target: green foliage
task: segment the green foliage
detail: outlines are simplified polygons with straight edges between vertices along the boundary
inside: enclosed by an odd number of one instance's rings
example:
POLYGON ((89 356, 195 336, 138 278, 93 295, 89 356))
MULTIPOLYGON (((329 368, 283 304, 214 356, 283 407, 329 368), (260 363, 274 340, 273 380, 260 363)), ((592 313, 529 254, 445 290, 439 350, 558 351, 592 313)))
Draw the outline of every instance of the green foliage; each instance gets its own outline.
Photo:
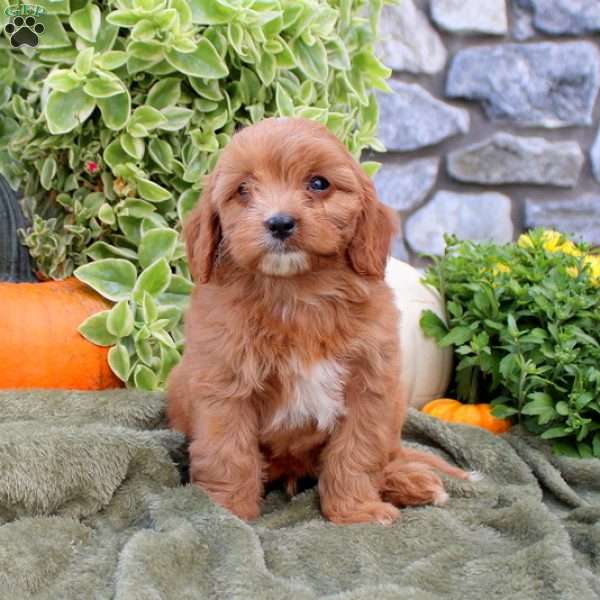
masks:
MULTIPOLYGON (((179 235, 182 220, 201 195, 203 176, 211 170, 236 128, 272 116, 302 116, 326 123, 358 159, 363 148, 382 149, 376 137, 377 107, 372 88, 386 90, 389 71, 373 55, 376 27, 383 0, 82 0, 39 0, 47 12, 38 47, 13 49, 6 38, 0 38, 0 172, 23 193, 22 205, 33 225, 21 235, 43 276, 60 279, 75 273, 120 307, 112 317, 95 317, 82 327, 87 337, 113 347, 108 358, 112 369, 132 386, 159 387, 181 348, 181 311, 192 285, 179 235)), ((372 174, 376 166, 369 162, 364 168, 372 174)), ((0 0, 2 12, 9 0, 0 0)))
POLYGON ((495 416, 516 418, 532 432, 552 441, 556 452, 583 457, 600 455, 600 348, 599 257, 587 254, 588 248, 582 244, 575 244, 556 232, 535 230, 515 243, 502 246, 459 241, 449 235, 445 257, 436 260, 426 273, 425 281, 439 289, 445 299, 449 328, 429 310, 424 313, 420 322, 425 334, 435 338, 440 346, 454 346, 456 364, 454 391, 462 401, 492 402, 495 416))

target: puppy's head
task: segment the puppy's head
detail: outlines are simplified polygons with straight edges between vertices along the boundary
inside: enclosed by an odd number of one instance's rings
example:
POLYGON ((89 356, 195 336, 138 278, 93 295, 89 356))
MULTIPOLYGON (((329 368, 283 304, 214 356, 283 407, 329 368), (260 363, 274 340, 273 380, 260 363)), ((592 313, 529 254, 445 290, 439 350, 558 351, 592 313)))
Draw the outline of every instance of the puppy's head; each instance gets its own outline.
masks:
POLYGON ((271 276, 290 277, 315 269, 326 258, 343 258, 360 275, 383 278, 386 261, 396 224, 396 214, 377 200, 372 182, 338 139, 322 125, 305 119, 282 118, 266 120, 238 132, 223 151, 215 169, 207 179, 201 200, 188 219, 185 229, 189 263, 196 281, 205 283, 209 280, 218 250, 226 253, 236 265, 246 270, 271 276))

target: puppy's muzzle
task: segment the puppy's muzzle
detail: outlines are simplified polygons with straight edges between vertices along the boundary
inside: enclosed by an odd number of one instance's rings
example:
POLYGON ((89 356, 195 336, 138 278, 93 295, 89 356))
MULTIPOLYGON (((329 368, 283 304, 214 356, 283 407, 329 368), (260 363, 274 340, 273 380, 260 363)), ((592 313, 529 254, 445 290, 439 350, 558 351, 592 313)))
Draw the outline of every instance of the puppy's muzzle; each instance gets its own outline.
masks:
POLYGON ((296 228, 296 221, 292 216, 286 213, 278 213, 265 221, 264 225, 272 237, 282 241, 291 236, 296 228))

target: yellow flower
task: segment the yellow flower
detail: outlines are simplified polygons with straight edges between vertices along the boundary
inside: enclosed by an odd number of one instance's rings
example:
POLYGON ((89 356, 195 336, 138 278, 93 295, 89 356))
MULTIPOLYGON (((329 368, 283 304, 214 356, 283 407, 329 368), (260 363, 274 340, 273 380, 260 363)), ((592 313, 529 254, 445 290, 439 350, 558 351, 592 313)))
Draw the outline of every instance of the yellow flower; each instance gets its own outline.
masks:
POLYGON ((600 287, 600 255, 589 255, 584 258, 584 264, 589 265, 591 278, 593 284, 600 287))
MULTIPOLYGON (((566 239, 560 244, 560 240, 565 237, 560 232, 552 230, 547 230, 542 233, 543 247, 544 249, 550 252, 559 252, 574 256, 580 256, 583 254, 572 241, 566 239)), ((527 248, 533 247, 533 243, 529 235, 524 234, 519 237, 518 244, 520 247, 527 248)))
POLYGON ((492 275, 497 275, 501 273, 507 273, 511 271, 510 267, 503 263, 499 262, 494 265, 494 266, 492 270, 492 275))
POLYGON ((577 267, 568 267, 566 270, 566 271, 569 275, 573 277, 577 277, 579 273, 577 267))
POLYGON ((527 234, 521 234, 517 242, 518 246, 522 247, 523 248, 529 248, 533 247, 533 243, 529 235, 527 234))

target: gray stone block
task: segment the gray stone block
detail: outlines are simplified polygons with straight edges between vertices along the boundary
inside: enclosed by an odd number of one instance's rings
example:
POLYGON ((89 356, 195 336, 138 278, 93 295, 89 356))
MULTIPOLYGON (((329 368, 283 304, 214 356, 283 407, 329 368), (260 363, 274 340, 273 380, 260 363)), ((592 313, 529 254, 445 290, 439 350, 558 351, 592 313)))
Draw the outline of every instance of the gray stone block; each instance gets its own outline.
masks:
POLYGON ((493 120, 507 121, 522 126, 538 126, 553 128, 574 125, 590 125, 592 121, 592 112, 598 92, 600 63, 598 49, 591 42, 578 42, 519 44, 508 44, 474 47, 458 51, 450 65, 445 91, 449 97, 467 98, 480 101, 488 117, 493 120))
POLYGON ((398 211, 407 211, 412 210, 421 204, 434 185, 437 177, 439 165, 439 158, 427 158, 399 165, 393 164, 384 164, 375 176, 374 181, 378 196, 381 201, 398 211))
POLYGON ((507 243, 513 239, 514 229, 511 217, 511 200, 505 195, 494 192, 486 192, 475 194, 463 194, 446 191, 438 191, 430 202, 409 217, 406 223, 406 238, 409 245, 415 252, 442 255, 445 247, 443 233, 452 233, 463 239, 478 241, 493 241, 499 243, 507 243))
POLYGON ((576 185, 584 160, 584 156, 578 143, 573 141, 557 142, 549 142, 542 138, 531 138, 519 137, 503 132, 499 132, 483 142, 449 153, 447 160, 447 170, 452 177, 460 181, 473 182, 485 184, 500 184, 523 183, 572 187, 576 185))
POLYGON ((507 20, 505 0, 431 0, 430 8, 433 21, 441 28, 449 32, 468 34, 491 34, 502 35, 507 32, 507 20))
POLYGON ((596 0, 513 0, 514 5, 519 14, 519 19, 523 21, 525 15, 533 27, 543 33, 554 35, 578 35, 600 31, 600 2, 596 0))
POLYGON ((538 227, 552 228, 568 234, 572 234, 593 245, 600 245, 600 195, 585 194, 577 198, 564 200, 550 200, 527 199, 525 203, 525 220, 526 226, 531 228, 538 227))
POLYGON ((599 129, 594 142, 591 148, 590 153, 590 157, 592 169, 593 174, 595 179, 600 183, 600 129, 599 129))
POLYGON ((389 151, 408 151, 433 145, 445 139, 458 134, 467 132, 469 127, 469 116, 467 111, 447 104, 435 98, 417 84, 410 84, 393 80, 389 82, 394 94, 378 92, 379 110, 379 121, 378 136, 389 151))
POLYGON ((415 7, 413 0, 402 0, 401 4, 384 6, 379 28, 379 41, 376 48, 376 52, 386 66, 396 71, 407 71, 413 73, 425 73, 430 74, 438 72, 443 69, 446 63, 447 53, 439 35, 431 25, 424 13, 415 7))

